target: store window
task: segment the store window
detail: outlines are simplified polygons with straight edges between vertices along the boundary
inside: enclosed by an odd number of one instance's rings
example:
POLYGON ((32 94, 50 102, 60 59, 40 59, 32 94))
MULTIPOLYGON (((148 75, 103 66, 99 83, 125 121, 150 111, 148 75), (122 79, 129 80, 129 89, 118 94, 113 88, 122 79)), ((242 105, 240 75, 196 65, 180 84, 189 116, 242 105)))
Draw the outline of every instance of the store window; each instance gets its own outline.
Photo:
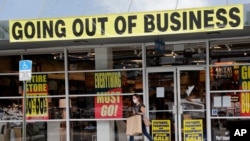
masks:
MULTIPOLYGON (((98 122, 100 120, 110 121, 114 122, 114 126, 115 138, 126 137, 125 132, 126 123, 123 119, 129 117, 132 112, 131 108, 132 104, 131 95, 135 93, 142 94, 143 92, 142 52, 141 45, 121 45, 117 47, 108 47, 107 50, 108 54, 98 54, 98 49, 94 48, 69 48, 68 52, 69 60, 69 99, 71 104, 70 107, 70 125, 74 135, 70 135, 75 139, 91 141, 96 139, 98 122), (97 70, 96 62, 103 62, 108 64, 106 69, 97 70)), ((98 131, 102 133, 107 131, 98 131)))
POLYGON ((200 42, 191 43, 171 44, 165 44, 165 42, 160 40, 155 40, 155 44, 147 46, 146 54, 147 64, 148 67, 153 66, 168 66, 193 65, 202 65, 206 64, 206 58, 205 60, 206 50, 206 46, 204 42, 200 43, 200 42))
POLYGON ((28 121, 25 126, 26 128, 26 140, 51 140, 55 136, 66 135, 66 129, 64 132, 65 119, 64 115, 66 107, 60 100, 65 98, 65 80, 63 54, 63 49, 59 50, 55 49, 54 50, 48 49, 39 50, 27 49, 27 50, 0 52, 0 57, 2 61, 0 67, 0 118, 1 122, 0 126, 1 130, 0 140, 10 141, 11 140, 19 140, 22 136, 24 116, 23 111, 26 110, 26 121, 28 121), (19 61, 23 59, 28 60, 32 60, 32 79, 29 81, 19 81, 19 61), (48 120, 52 120, 57 120, 49 123, 48 120), (57 59, 58 54, 61 60, 57 59), (26 100, 23 99, 26 94, 26 100), (24 100, 25 102, 25 110, 24 107, 24 100))
POLYGON ((122 45, 115 47, 109 47, 105 49, 108 49, 102 52, 98 52, 98 49, 103 49, 101 48, 82 48, 84 47, 78 48, 69 48, 68 51, 68 59, 69 71, 75 72, 73 71, 91 70, 95 70, 96 64, 97 66, 96 62, 104 62, 110 65, 105 69, 122 69, 137 68, 141 68, 142 66, 142 52, 141 45, 134 44, 136 45, 129 45, 131 46, 126 45, 122 45))
POLYGON ((66 140, 66 129, 70 127, 70 140, 81 139, 91 140, 96 137, 97 120, 101 119, 114 120, 116 125, 115 133, 121 125, 125 125, 122 119, 131 115, 131 95, 135 93, 143 94, 142 75, 142 53, 141 46, 131 46, 113 47, 111 50, 111 56, 107 61, 112 64, 112 67, 105 70, 95 70, 95 62, 101 58, 95 57, 95 49, 86 49, 87 52, 73 48, 68 50, 68 55, 64 54, 63 48, 39 49, 29 49, 23 52, 16 52, 12 55, 1 54, 1 59, 5 60, 0 67, 0 100, 1 106, 0 113, 0 117, 2 121, 1 127, 6 126, 7 137, 11 133, 19 134, 8 138, 12 139, 21 136, 23 128, 22 124, 23 122, 24 94, 26 94, 26 117, 27 125, 26 129, 27 139, 36 140, 50 140, 55 137, 62 140, 66 140), (18 66, 21 59, 32 60, 32 80, 24 82, 19 81, 19 70, 18 66), (108 76, 112 75, 112 80, 117 80, 112 84, 112 88, 106 87, 101 87, 102 75, 108 76), (70 126, 66 127, 67 111, 68 107, 69 113, 70 126), (100 81, 100 87, 95 86, 97 81, 100 81), (102 95, 111 92, 111 96, 102 95), (65 71, 66 69, 65 63, 67 63, 68 72, 65 71), (12 124, 14 120, 16 124, 12 124))
POLYGON ((250 117, 249 102, 250 93, 249 80, 250 72, 249 51, 250 41, 242 39, 240 40, 229 40, 217 41, 211 42, 210 47, 209 63, 210 65, 210 91, 211 111, 211 115, 212 119, 211 121, 212 127, 213 141, 217 141, 223 138, 225 140, 230 140, 230 135, 234 129, 233 125, 247 125, 249 121, 246 120, 246 117, 250 117), (235 119, 237 116, 237 120, 235 119))

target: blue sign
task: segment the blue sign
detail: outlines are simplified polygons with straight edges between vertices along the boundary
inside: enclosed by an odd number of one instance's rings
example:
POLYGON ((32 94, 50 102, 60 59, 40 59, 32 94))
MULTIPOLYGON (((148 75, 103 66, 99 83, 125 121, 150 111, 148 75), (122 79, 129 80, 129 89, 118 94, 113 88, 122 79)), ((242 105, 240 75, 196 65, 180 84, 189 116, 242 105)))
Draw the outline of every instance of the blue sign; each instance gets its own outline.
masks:
POLYGON ((32 61, 30 60, 22 60, 20 61, 19 62, 19 71, 29 71, 30 70, 31 72, 32 66, 32 61))
POLYGON ((19 80, 22 81, 31 80, 32 76, 32 61, 30 60, 23 60, 19 61, 19 80))

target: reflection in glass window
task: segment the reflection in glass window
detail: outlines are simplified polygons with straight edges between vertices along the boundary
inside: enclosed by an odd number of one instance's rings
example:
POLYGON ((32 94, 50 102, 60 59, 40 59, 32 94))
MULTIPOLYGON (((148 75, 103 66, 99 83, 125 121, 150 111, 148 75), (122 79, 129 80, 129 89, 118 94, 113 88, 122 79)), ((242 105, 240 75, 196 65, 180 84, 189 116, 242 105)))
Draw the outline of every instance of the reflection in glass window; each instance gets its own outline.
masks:
POLYGON ((132 115, 132 105, 133 107, 131 96, 109 96, 105 95, 107 96, 91 96, 71 97, 70 100, 71 105, 70 106, 70 118, 75 119, 98 119, 117 118, 126 118, 132 115), (113 98, 108 102, 107 98, 113 98), (116 99, 116 101, 112 100, 116 99))
POLYGON ((98 49, 88 49, 78 48, 74 49, 74 48, 69 49, 68 59, 69 65, 69 69, 70 71, 83 70, 94 70, 95 68, 98 64, 95 63, 99 62, 98 63, 102 62, 106 64, 109 64, 110 68, 105 68, 108 69, 122 69, 137 68, 141 68, 142 66, 142 53, 141 46, 136 45, 134 46, 123 46, 108 48, 106 53, 109 55, 105 56, 103 52, 98 51, 98 49))
MULTIPOLYGON (((100 73, 105 73, 103 72, 80 72, 78 73, 69 73, 69 91, 70 95, 74 95, 91 94, 96 94, 95 88, 96 80, 95 74, 100 73)), ((140 70, 129 71, 123 70, 125 71, 118 71, 116 72, 121 73, 121 83, 122 93, 133 93, 137 92, 138 93, 142 92, 143 88, 142 79, 142 71, 140 70)))
POLYGON ((205 43, 195 43, 175 44, 166 44, 162 43, 163 41, 159 42, 161 43, 160 46, 158 42, 155 42, 155 45, 151 45, 147 46, 146 55, 147 66, 163 66, 170 65, 174 66, 179 65, 204 65, 206 62, 205 56, 206 52, 206 47, 205 43))

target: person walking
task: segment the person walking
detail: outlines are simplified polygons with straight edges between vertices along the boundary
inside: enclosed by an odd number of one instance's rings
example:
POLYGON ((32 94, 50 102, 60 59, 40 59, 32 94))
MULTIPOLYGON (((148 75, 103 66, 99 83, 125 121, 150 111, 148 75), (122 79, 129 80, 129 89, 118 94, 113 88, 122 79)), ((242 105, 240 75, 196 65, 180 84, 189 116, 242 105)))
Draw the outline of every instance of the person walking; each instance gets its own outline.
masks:
MULTIPOLYGON (((139 95, 138 94, 134 94, 132 97, 133 103, 134 103, 133 110, 133 114, 137 115, 141 115, 142 119, 142 133, 147 137, 149 141, 153 141, 152 137, 150 135, 147 131, 146 127, 143 121, 143 118, 145 114, 145 105, 143 104, 141 99, 139 95)), ((134 136, 130 136, 129 139, 129 141, 134 141, 134 136)))

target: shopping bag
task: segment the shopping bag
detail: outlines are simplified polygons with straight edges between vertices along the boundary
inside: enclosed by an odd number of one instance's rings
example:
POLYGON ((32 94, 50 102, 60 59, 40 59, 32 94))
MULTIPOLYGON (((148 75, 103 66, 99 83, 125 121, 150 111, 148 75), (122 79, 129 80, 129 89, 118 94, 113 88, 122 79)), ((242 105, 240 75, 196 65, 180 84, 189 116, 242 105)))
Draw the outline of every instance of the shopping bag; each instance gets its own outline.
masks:
POLYGON ((146 127, 149 127, 151 124, 150 120, 146 117, 145 118, 144 116, 143 121, 146 127))
POLYGON ((132 136, 138 135, 142 134, 142 122, 141 115, 135 115, 133 116, 132 116, 128 118, 127 117, 126 130, 126 134, 132 136))

